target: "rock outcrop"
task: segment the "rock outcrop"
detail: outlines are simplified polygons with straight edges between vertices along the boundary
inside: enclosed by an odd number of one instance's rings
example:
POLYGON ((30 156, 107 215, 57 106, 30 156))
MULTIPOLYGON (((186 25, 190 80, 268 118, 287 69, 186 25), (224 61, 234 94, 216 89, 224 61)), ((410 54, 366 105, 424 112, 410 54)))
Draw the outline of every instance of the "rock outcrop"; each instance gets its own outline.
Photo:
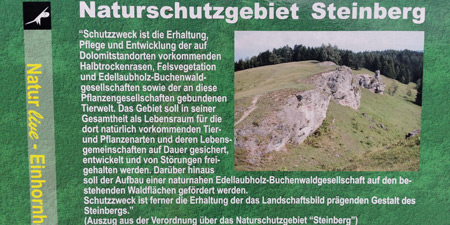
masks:
POLYGON ((331 61, 323 61, 325 62, 321 62, 317 65, 324 67, 331 66, 336 66, 336 63, 335 63, 331 61))
POLYGON ((283 148, 287 143, 294 144, 300 144, 311 134, 319 128, 325 118, 329 103, 330 97, 328 94, 316 89, 308 91, 302 93, 298 93, 294 96, 287 99, 286 103, 277 114, 277 118, 282 124, 278 127, 284 132, 278 132, 276 128, 271 133, 273 141, 266 146, 266 150, 269 151, 273 150, 278 151, 283 148))
POLYGON ((371 92, 379 94, 383 94, 384 91, 386 86, 384 82, 382 81, 379 70, 378 69, 375 73, 375 77, 373 77, 367 74, 361 74, 357 76, 357 78, 359 85, 365 88, 370 90, 371 92))
POLYGON ((415 136, 419 135, 421 132, 421 130, 419 129, 412 131, 405 135, 405 139, 408 139, 415 136))
MULTIPOLYGON (((270 152, 283 150, 287 144, 300 144, 320 127, 325 119, 330 100, 332 99, 338 104, 355 109, 359 109, 361 96, 360 86, 366 88, 375 93, 382 94, 386 86, 382 81, 379 71, 376 71, 375 77, 365 74, 353 76, 351 68, 342 66, 333 71, 319 74, 308 79, 308 81, 317 87, 312 90, 301 92, 290 92, 288 96, 275 100, 277 107, 273 108, 273 111, 257 121, 243 123, 240 127, 235 129, 235 147, 247 150, 249 158, 253 159, 270 152)), ((384 129, 387 129, 383 124, 376 124, 384 129)), ((261 96, 262 99, 268 96, 261 96)), ((254 108, 256 104, 252 104, 254 108)))
POLYGON ((353 77, 351 69, 347 67, 343 66, 334 71, 322 74, 322 81, 319 85, 327 92, 328 92, 337 103, 354 109, 359 109, 360 103, 361 93, 357 82, 353 77))
POLYGON ((311 134, 319 128, 325 118, 331 96, 327 93, 316 89, 303 92, 299 92, 287 98, 283 103, 278 112, 259 121, 258 124, 248 124, 242 128, 235 131, 235 145, 240 148, 247 149, 251 155, 256 156, 273 151, 278 151, 283 150, 286 144, 300 144, 311 134))
POLYGON ((317 88, 312 90, 292 94, 280 102, 279 107, 275 109, 276 113, 272 113, 268 116, 260 120, 256 123, 248 123, 235 130, 235 146, 249 151, 249 156, 256 157, 269 152, 283 150, 287 144, 300 144, 310 135, 316 131, 321 125, 326 116, 327 110, 331 99, 342 105, 355 109, 360 106, 361 93, 357 82, 353 77, 351 69, 347 67, 340 67, 334 71, 317 75, 312 80, 317 88))

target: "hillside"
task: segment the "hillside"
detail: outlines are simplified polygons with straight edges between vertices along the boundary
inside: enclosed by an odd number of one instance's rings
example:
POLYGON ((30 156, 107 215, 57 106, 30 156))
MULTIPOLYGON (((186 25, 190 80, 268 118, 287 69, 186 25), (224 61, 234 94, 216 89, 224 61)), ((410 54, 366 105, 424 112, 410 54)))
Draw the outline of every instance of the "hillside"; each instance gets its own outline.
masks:
MULTIPOLYGON (((320 122, 318 128, 312 126, 313 131, 304 138, 298 139, 300 143, 284 142, 282 147, 271 145, 262 150, 263 143, 267 143, 278 136, 284 136, 276 130, 288 128, 281 126, 273 119, 286 109, 286 99, 301 92, 304 96, 319 85, 312 80, 326 72, 334 71, 339 67, 330 63, 322 63, 315 61, 301 61, 261 67, 235 72, 235 138, 240 139, 254 138, 259 146, 235 145, 235 170, 261 170, 265 171, 284 170, 300 170, 304 171, 329 170, 418 170, 420 136, 405 141, 405 135, 409 132, 420 128, 421 107, 413 104, 416 94, 415 84, 406 85, 381 75, 381 79, 385 85, 384 94, 376 94, 362 87, 353 91, 360 96, 360 107, 349 107, 338 102, 335 97, 326 105, 319 105, 326 108, 326 118, 310 117, 320 122), (269 135, 265 130, 271 126, 278 127, 273 129, 269 135), (254 132, 258 137, 251 137, 254 132), (250 128, 252 133, 248 135, 250 128)), ((364 69, 352 71, 352 84, 359 74, 367 74, 374 77, 374 72, 364 69)), ((288 124, 297 123, 300 114, 294 112, 285 117, 288 124)), ((316 103, 307 107, 317 107, 316 103)))

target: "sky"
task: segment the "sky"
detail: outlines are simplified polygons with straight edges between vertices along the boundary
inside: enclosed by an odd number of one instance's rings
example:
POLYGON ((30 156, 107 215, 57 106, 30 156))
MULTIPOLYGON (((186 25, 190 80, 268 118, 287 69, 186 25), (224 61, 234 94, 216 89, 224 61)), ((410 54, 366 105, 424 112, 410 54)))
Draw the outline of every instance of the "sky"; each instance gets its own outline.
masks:
POLYGON ((270 50, 288 45, 292 47, 296 44, 300 44, 311 47, 317 47, 326 44, 336 45, 341 49, 350 50, 356 52, 365 51, 388 50, 386 49, 399 50, 403 50, 407 49, 412 50, 423 51, 424 47, 424 31, 235 31, 235 61, 254 56, 263 51, 270 50))

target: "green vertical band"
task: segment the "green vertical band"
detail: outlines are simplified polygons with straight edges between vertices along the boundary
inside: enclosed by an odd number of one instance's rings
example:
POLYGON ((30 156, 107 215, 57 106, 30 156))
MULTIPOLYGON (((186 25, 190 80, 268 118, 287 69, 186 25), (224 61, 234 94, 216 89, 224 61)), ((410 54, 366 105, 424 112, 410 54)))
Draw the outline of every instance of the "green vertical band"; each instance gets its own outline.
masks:
POLYGON ((53 87, 51 30, 24 30, 25 52, 26 99, 27 106, 28 142, 28 148, 30 175, 31 222, 31 224, 57 224, 56 176, 55 161, 54 117, 53 87))

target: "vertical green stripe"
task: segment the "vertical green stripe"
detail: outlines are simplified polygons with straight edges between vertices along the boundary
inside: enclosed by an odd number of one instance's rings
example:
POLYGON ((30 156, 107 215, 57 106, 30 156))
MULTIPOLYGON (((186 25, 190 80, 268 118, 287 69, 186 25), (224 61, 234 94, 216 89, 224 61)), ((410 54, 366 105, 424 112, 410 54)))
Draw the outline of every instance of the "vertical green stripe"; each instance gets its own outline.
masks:
MULTIPOLYGON (((51 30, 24 30, 25 52, 25 72, 26 78, 30 75, 38 77, 38 87, 27 79, 26 97, 27 101, 27 114, 28 132, 30 132, 30 111, 34 110, 42 115, 43 119, 38 119, 40 123, 33 121, 37 126, 37 132, 40 138, 33 140, 28 134, 28 151, 30 167, 30 187, 31 209, 31 224, 38 224, 39 218, 33 216, 40 216, 45 217, 42 224, 57 224, 56 178, 55 157, 54 120, 53 86, 52 69, 52 57, 51 30), (31 160, 34 155, 41 155, 45 156, 45 168, 41 169, 43 177, 34 179, 31 176, 33 175, 31 166, 35 165, 39 167, 39 164, 31 164, 31 160), (40 210, 32 206, 40 206, 39 202, 32 201, 40 199, 33 197, 33 191, 37 194, 41 193, 35 189, 40 189, 42 192, 43 213, 35 213, 40 210), (29 104, 29 91, 37 91, 39 92, 32 95, 39 97, 39 108, 34 104, 29 104), (43 72, 40 74, 26 74, 31 67, 27 67, 28 64, 43 64, 37 71, 43 72), (45 180, 41 188, 32 188, 33 182, 33 180, 45 180)), ((36 163, 35 159, 32 163, 36 163)))

